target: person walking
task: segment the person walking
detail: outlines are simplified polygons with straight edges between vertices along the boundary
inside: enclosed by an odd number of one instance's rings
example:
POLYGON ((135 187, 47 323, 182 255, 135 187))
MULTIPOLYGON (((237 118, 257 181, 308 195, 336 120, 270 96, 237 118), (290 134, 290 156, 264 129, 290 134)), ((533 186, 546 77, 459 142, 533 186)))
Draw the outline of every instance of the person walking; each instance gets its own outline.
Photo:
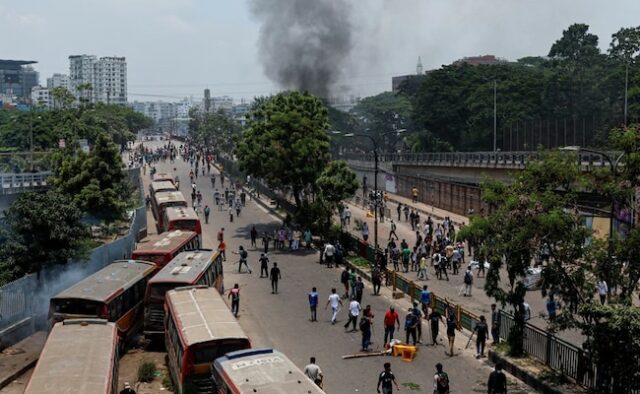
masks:
POLYGON ((369 232, 369 228, 367 222, 365 222, 367 221, 363 222, 361 231, 363 240, 366 242, 368 241, 369 232))
POLYGON ((491 305, 491 328, 492 342, 494 345, 498 343, 499 343, 499 312, 497 311, 497 307, 495 303, 491 305))
POLYGON ((419 269, 417 275, 417 279, 420 280, 428 280, 428 275, 427 271, 428 265, 428 261, 426 257, 427 256, 423 254, 420 258, 419 261, 419 269))
POLYGON ((449 394, 450 390, 449 386, 450 386, 449 378, 447 373, 443 371, 443 367, 441 363, 436 363, 436 373, 434 376, 434 394, 449 394))
POLYGON ((403 204, 399 203, 397 205, 397 212, 398 222, 402 221, 401 220, 402 206, 402 205, 403 204))
POLYGON ((453 356, 454 354, 455 336, 455 331, 457 327, 457 323, 454 314, 450 312, 446 322, 447 328, 447 335, 449 346, 449 356, 453 356))
POLYGON ((390 343, 388 341, 393 341, 396 324, 399 331, 400 327, 399 316, 395 310, 393 306, 385 313, 384 320, 384 344, 390 343))
POLYGON ((323 388, 323 374, 320 368, 316 363, 316 357, 310 357, 310 363, 304 367, 304 374, 315 383, 318 387, 323 388))
POLYGON ((422 310, 424 314, 425 318, 429 316, 429 308, 431 304, 431 293, 428 289, 428 285, 423 285, 423 288, 420 294, 420 299, 422 306, 422 310))
POLYGON ((237 317, 239 312, 239 306, 240 298, 239 291, 240 293, 239 285, 240 284, 236 283, 233 288, 229 291, 228 295, 228 299, 231 299, 231 309, 233 314, 237 317))
POLYGON ((352 325, 351 333, 357 331, 356 327, 358 318, 361 312, 361 308, 360 303, 355 299, 351 299, 349 306, 348 322, 344 325, 345 331, 348 331, 349 324, 353 324, 352 325))
POLYGON ((444 320, 443 319, 442 315, 439 313, 437 309, 433 308, 432 311, 429 316, 430 323, 431 327, 432 345, 437 345, 437 339, 439 332, 439 323, 444 320))
POLYGON ((388 394, 393 394, 393 384, 399 392, 400 389, 396 381, 395 376, 391 370, 391 364, 387 361, 384 365, 384 371, 379 374, 377 386, 377 393, 388 394), (382 392, 380 390, 382 387, 382 392))
POLYGON ((208 224, 209 223, 210 209, 208 205, 205 205, 204 209, 205 223, 206 224, 208 224))
POLYGON ((486 320, 484 316, 480 316, 480 321, 475 325, 474 331, 476 334, 476 349, 477 351, 476 358, 484 357, 484 353, 486 341, 489 334, 488 330, 488 326, 486 320))
POLYGON ((397 241, 399 238, 397 234, 396 233, 397 226, 393 220, 393 219, 391 220, 390 229, 389 240, 390 240, 394 237, 395 237, 397 241))
POLYGON ((408 312, 405 318, 405 326, 406 338, 405 343, 408 345, 411 337, 413 341, 413 346, 416 346, 417 341, 416 328, 417 324, 416 321, 416 317, 413 312, 413 308, 409 308, 408 312))
POLYGON ((269 245, 269 236, 267 232, 265 231, 262 238, 263 250, 263 251, 265 255, 268 253, 269 245))
POLYGON ((242 266, 245 265, 249 274, 253 273, 252 272, 251 268, 249 266, 247 261, 248 255, 247 251, 242 247, 244 246, 239 246, 239 248, 238 252, 233 252, 232 250, 233 253, 239 255, 238 269, 238 273, 242 273, 242 266))
POLYGON ((335 251, 335 248, 329 240, 325 245, 324 252, 324 258, 328 269, 333 267, 333 259, 335 251))
POLYGON ((255 227, 253 225, 250 233, 251 241, 251 246, 255 248, 257 248, 257 246, 256 241, 258 232, 257 231, 255 227))
POLYGON ((548 299, 546 303, 546 309, 549 317, 549 321, 554 321, 556 317, 557 313, 558 304, 555 300, 553 294, 550 294, 548 299))
POLYGON ((309 306, 310 306, 311 317, 310 321, 315 322, 317 322, 317 310, 318 300, 319 296, 317 292, 316 287, 313 287, 311 292, 308 295, 309 306))
POLYGON ((276 262, 274 262, 270 272, 270 276, 272 289, 272 294, 277 294, 278 292, 278 282, 281 278, 281 272, 279 268, 278 267, 276 262))
POLYGON ((502 372, 503 367, 501 362, 497 362, 494 370, 490 373, 487 385, 488 394, 507 394, 507 381, 506 376, 503 371, 502 372))
POLYGON ((364 284, 363 280, 361 276, 358 276, 355 285, 355 299, 360 303, 362 302, 362 298, 364 289, 364 284))
POLYGON ((423 315, 419 307, 418 306, 418 302, 414 301, 413 304, 413 314, 415 315, 416 325, 417 339, 417 343, 421 344, 422 342, 422 319, 423 315))
POLYGON ((381 271, 378 265, 376 265, 373 270, 371 275, 373 288, 373 295, 379 295, 382 282, 382 276, 381 271))
POLYGON ((266 277, 267 279, 269 276, 268 263, 269 261, 268 256, 264 253, 262 253, 260 258, 259 259, 261 269, 260 274, 260 278, 266 277))
POLYGON ((339 295, 337 293, 335 288, 332 288, 331 291, 332 292, 327 301, 327 303, 325 306, 325 311, 329 305, 331 305, 332 311, 332 313, 331 324, 335 324, 337 321, 337 315, 340 309, 343 305, 339 295))
POLYGON ((345 291, 343 298, 347 299, 348 297, 349 299, 349 285, 350 275, 349 270, 346 266, 343 272, 342 270, 340 282, 344 285, 345 291))
POLYGON ((362 334, 362 347, 361 351, 365 352, 369 352, 369 346, 371 343, 371 329, 373 322, 373 318, 374 316, 371 310, 371 306, 367 305, 363 312, 362 318, 361 318, 359 327, 362 334))
POLYGON ((604 305, 606 302, 607 297, 608 293, 608 287, 607 283, 604 279, 600 279, 597 283, 597 292, 598 292, 601 304, 604 305))
POLYGON ((222 257, 223 261, 226 261, 226 244, 224 241, 220 241, 218 246, 218 250, 220 254, 222 257))
POLYGON ((473 281, 473 275, 471 269, 471 267, 468 267, 464 275, 463 282, 464 280, 464 292, 463 296, 468 297, 466 296, 471 296, 473 281))

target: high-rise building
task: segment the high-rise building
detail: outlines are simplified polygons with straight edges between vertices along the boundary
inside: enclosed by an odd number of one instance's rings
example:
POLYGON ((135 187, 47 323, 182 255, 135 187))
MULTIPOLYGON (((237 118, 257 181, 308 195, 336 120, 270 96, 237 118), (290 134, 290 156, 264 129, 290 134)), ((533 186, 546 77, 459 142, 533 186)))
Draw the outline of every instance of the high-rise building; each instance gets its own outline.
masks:
POLYGON ((205 89, 204 92, 204 109, 206 113, 210 112, 211 108, 211 100, 210 91, 209 89, 205 89))
POLYGON ((103 57, 98 59, 93 55, 74 55, 69 57, 70 65, 69 86, 72 93, 80 99, 84 99, 92 103, 100 102, 123 105, 127 104, 127 78, 126 59, 123 57, 103 57), (90 85, 89 89, 86 88, 90 85))
POLYGON ((53 106, 52 99, 49 88, 40 86, 36 86, 32 88, 31 95, 31 99, 32 105, 42 108, 50 108, 53 106))
POLYGON ((31 95, 31 91, 33 87, 39 85, 39 74, 29 65, 37 63, 36 61, 10 60, 0 60, 0 94, 10 97, 16 97, 19 99, 28 100, 31 95))
POLYGON ((47 78, 47 88, 52 89, 58 87, 63 87, 66 89, 70 89, 69 84, 69 76, 65 74, 56 73, 51 76, 52 77, 47 78))

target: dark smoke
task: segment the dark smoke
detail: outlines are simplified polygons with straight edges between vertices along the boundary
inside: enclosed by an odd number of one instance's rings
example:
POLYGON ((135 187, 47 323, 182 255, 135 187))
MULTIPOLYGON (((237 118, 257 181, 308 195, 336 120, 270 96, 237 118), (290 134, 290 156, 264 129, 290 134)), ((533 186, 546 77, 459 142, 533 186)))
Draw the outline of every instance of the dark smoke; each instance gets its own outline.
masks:
POLYGON ((350 8, 346 0, 250 0, 252 13, 262 23, 259 44, 259 52, 265 74, 284 89, 306 90, 320 97, 328 98, 330 91, 341 75, 352 46, 352 37, 350 15, 350 8))

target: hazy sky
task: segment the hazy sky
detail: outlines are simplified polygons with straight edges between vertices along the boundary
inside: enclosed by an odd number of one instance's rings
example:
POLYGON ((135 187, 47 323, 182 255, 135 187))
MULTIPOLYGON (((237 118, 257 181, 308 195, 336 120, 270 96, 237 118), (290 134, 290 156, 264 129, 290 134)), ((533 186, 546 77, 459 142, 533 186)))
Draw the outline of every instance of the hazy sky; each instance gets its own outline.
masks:
MULTIPOLYGON (((68 73, 68 56, 72 54, 94 54, 98 56, 126 56, 128 65, 129 100, 172 100, 188 95, 200 97, 205 87, 211 88, 213 96, 229 95, 235 98, 267 94, 278 89, 264 74, 256 48, 261 26, 251 15, 247 0, 0 0, 0 58, 36 60, 42 85, 53 72, 68 73)), ((600 36, 600 46, 604 50, 608 47, 611 34, 620 28, 640 25, 640 0, 352 0, 349 14, 353 24, 353 49, 342 71, 341 85, 345 91, 361 97, 390 89, 391 76, 414 72, 418 56, 422 57, 425 70, 438 67, 465 56, 492 54, 512 60, 529 55, 546 55, 551 45, 572 22, 589 23, 592 32, 600 36)))

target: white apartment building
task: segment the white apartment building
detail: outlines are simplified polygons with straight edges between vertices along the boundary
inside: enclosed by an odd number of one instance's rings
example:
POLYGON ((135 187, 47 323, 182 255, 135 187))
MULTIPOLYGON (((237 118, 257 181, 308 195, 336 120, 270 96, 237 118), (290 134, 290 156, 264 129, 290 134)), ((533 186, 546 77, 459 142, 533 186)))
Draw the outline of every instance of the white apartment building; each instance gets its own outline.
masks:
POLYGON ((63 87, 66 89, 70 89, 69 82, 69 76, 65 74, 54 73, 51 77, 47 78, 47 88, 52 89, 58 87, 63 87))
POLYGON ((70 65, 69 86, 72 93, 79 98, 84 98, 92 103, 101 102, 122 105, 126 105, 127 101, 127 76, 126 59, 123 57, 106 57, 98 58, 93 55, 74 55, 69 57, 70 65), (91 84, 91 90, 82 91, 79 87, 85 84, 91 84))
POLYGON ((50 94, 49 88, 44 87, 40 86, 34 86, 31 91, 31 100, 34 105, 40 107, 47 108, 51 108, 53 105, 53 99, 50 94))

